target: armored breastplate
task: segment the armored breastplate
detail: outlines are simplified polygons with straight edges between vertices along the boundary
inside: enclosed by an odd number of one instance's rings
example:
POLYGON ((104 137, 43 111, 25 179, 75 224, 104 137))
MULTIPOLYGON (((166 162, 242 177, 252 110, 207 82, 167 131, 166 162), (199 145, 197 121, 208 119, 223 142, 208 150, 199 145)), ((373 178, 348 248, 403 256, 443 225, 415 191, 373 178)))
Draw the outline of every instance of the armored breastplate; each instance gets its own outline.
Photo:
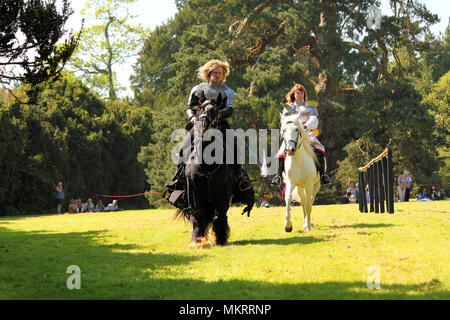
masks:
POLYGON ((221 85, 217 86, 210 85, 208 82, 203 82, 192 89, 188 105, 190 105, 194 94, 198 99, 202 93, 202 91, 206 99, 216 100, 220 92, 222 99, 226 101, 226 107, 233 107, 234 98, 234 94, 235 94, 233 90, 223 83, 221 85))

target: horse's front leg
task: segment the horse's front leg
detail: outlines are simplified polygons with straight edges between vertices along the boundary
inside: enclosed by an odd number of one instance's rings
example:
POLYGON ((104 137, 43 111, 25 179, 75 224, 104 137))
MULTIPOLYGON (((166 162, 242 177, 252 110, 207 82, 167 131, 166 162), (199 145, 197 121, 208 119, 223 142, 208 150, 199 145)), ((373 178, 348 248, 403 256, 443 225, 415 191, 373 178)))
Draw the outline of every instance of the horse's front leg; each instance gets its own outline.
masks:
POLYGON ((207 226, 202 216, 201 215, 199 210, 197 210, 193 216, 192 214, 190 221, 192 224, 193 230, 192 228, 191 240, 188 246, 190 248, 203 248, 207 246, 208 246, 207 241, 205 235, 206 228, 207 226))
POLYGON ((286 204, 285 229, 286 232, 291 232, 292 230, 292 224, 291 220, 290 207, 293 199, 292 194, 294 187, 290 182, 288 179, 286 182, 285 198, 286 204))
POLYGON ((312 203, 311 198, 312 198, 311 194, 308 189, 304 189, 300 194, 301 194, 300 198, 301 198, 303 209, 304 218, 304 222, 303 227, 304 231, 309 232, 311 228, 310 218, 312 209, 312 203))

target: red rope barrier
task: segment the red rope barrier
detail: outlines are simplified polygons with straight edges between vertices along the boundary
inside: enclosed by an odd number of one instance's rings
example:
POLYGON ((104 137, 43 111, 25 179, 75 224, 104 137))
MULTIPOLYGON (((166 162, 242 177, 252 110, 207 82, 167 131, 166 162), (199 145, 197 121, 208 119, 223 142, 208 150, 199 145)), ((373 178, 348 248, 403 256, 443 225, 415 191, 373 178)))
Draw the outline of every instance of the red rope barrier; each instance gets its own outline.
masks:
POLYGON ((113 198, 124 198, 135 197, 145 195, 148 193, 153 193, 157 194, 162 195, 163 193, 155 191, 150 190, 143 193, 132 195, 117 195, 113 196, 111 195, 97 194, 96 196, 106 197, 113 198))
POLYGON ((431 186, 435 185, 448 184, 450 183, 450 182, 441 182, 441 183, 425 184, 418 184, 414 186, 416 187, 431 186))

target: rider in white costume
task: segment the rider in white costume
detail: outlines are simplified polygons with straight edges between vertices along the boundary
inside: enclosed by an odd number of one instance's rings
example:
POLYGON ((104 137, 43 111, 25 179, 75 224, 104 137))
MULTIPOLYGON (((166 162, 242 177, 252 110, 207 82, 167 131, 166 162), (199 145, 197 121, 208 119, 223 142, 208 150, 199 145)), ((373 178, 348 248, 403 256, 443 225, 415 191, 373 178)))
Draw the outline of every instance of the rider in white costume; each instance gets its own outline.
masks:
MULTIPOLYGON (((321 142, 318 140, 317 136, 319 132, 318 127, 319 123, 317 107, 316 101, 308 101, 306 89, 302 85, 296 84, 287 96, 288 101, 283 111, 282 115, 298 114, 300 115, 300 119, 303 124, 305 129, 310 137, 310 141, 314 148, 319 161, 318 169, 321 176, 321 181, 322 185, 329 184, 331 183, 329 176, 325 173, 326 169, 326 156, 325 149, 321 142)), ((280 159, 278 174, 273 178, 272 183, 274 185, 279 185, 281 182, 281 177, 284 170, 285 147, 283 142, 276 157, 280 159)))

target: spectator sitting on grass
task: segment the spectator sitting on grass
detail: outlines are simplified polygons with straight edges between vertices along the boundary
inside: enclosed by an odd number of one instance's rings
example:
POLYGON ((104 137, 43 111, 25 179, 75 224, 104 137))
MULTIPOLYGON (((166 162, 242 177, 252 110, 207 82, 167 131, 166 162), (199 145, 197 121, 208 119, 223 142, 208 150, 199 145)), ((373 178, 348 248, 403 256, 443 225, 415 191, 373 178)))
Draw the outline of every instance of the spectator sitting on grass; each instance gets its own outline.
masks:
POLYGON ((349 204, 350 202, 351 192, 347 192, 342 198, 341 200, 341 204, 349 204))
POLYGON ((93 212, 94 210, 94 206, 93 202, 91 198, 89 198, 87 202, 85 204, 85 212, 93 212))
POLYGON ((105 211, 105 206, 103 204, 102 200, 99 200, 95 209, 95 212, 101 212, 105 211))
POLYGON ((110 211, 119 211, 120 209, 118 208, 118 204, 117 200, 114 199, 112 203, 108 204, 106 208, 105 207, 105 212, 110 211))
POLYGON ((432 186, 431 195, 431 199, 434 200, 440 200, 441 198, 441 192, 437 189, 435 185, 432 186))
POLYGON ((419 193, 418 196, 417 201, 431 201, 428 197, 426 193, 426 189, 424 188, 422 188, 419 193))
POLYGON ((68 213, 74 213, 75 211, 74 199, 70 199, 70 202, 68 208, 68 213))
POLYGON ((81 200, 82 199, 76 199, 74 202, 74 210, 75 208, 74 212, 76 213, 80 213, 83 212, 83 208, 84 206, 81 200))
POLYGON ((356 198, 357 194, 357 189, 355 188, 355 184, 352 180, 349 184, 349 186, 346 191, 349 192, 353 195, 355 195, 356 198))

